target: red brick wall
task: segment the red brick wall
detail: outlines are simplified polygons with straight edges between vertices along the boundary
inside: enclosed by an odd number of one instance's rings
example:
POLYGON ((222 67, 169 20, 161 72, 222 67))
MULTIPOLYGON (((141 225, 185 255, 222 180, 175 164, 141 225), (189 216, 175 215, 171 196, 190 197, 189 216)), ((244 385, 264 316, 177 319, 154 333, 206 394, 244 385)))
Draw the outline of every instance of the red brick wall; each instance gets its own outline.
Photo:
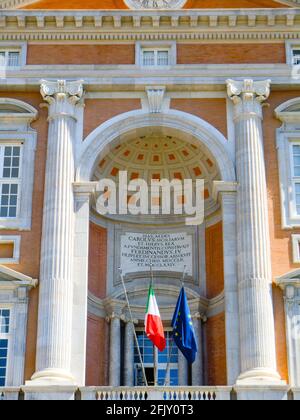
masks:
MULTIPOLYGON (((32 222, 32 230, 27 232, 14 231, 8 230, 1 230, 1 235, 21 235, 21 241, 20 264, 10 265, 8 267, 34 278, 39 279, 40 263, 40 250, 43 206, 44 184, 46 153, 48 129, 47 118, 47 109, 40 109, 39 105, 42 101, 39 93, 21 93, 7 92, 1 93, 1 97, 18 99, 30 104, 36 108, 39 112, 39 119, 31 125, 38 132, 37 147, 35 158, 35 173, 33 193, 32 222)), ((28 319, 27 344, 26 352, 25 373, 26 380, 30 379, 35 370, 35 359, 37 326, 38 294, 38 289, 31 291, 30 295, 28 319)))
POLYGON ((216 128, 227 138, 227 120, 226 99, 172 99, 171 104, 171 108, 191 114, 201 118, 211 124, 216 128))
POLYGON ((108 386, 108 371, 109 349, 109 331, 107 322, 103 319, 90 314, 88 315, 87 338, 87 359, 86 382, 86 386, 108 386))
POLYGON ((215 297, 222 293, 224 289, 224 268, 223 245, 223 227, 221 222, 215 225, 206 229, 206 264, 207 286, 207 297, 210 299, 215 297))
MULTIPOLYGON (((28 44, 27 65, 78 65, 82 64, 91 65, 135 65, 135 44, 97 44, 93 45, 57 44, 28 44)), ((177 60, 178 64, 246 64, 256 63, 261 64, 286 63, 285 43, 271 44, 208 44, 196 43, 190 44, 182 43, 178 43, 177 48, 177 60)))
POLYGON ((101 124, 110 119, 118 115, 137 109, 141 109, 141 101, 138 99, 93 99, 85 101, 85 110, 84 133, 84 138, 89 134, 101 124))
MULTIPOLYGON (((280 127, 281 123, 275 118, 274 113, 276 107, 288 100, 300 96, 300 91, 295 91, 291 92, 272 92, 268 101, 270 106, 264 110, 264 121, 263 125, 264 129, 265 153, 267 176, 268 198, 270 229, 273 279, 274 279, 300 267, 300 264, 293 264, 292 255, 292 247, 291 234, 300 234, 300 229, 293 229, 293 231, 284 231, 281 227, 281 207, 279 177, 278 162, 276 146, 276 129, 280 127)), ((285 326, 285 319, 283 301, 283 292, 278 288, 274 287, 273 296, 274 294, 274 301, 276 328, 277 356, 278 368, 283 378, 287 380, 288 376, 286 339, 285 326)))
POLYGON ((134 44, 123 44, 79 45, 72 44, 68 45, 60 44, 51 45, 35 44, 28 44, 27 61, 27 65, 75 65, 108 65, 112 64, 119 65, 129 65, 135 63, 135 48, 134 44))
POLYGON ((190 44, 178 43, 177 48, 177 60, 178 64, 255 64, 286 63, 285 43, 277 44, 206 44, 190 44))
POLYGON ((227 385, 226 341, 225 328, 225 315, 224 313, 208 319, 207 323, 205 325, 207 341, 207 348, 208 370, 208 385, 227 385))
POLYGON ((89 253, 89 291, 94 295, 100 298, 106 298, 106 288, 107 266, 107 230, 97 226, 91 223, 90 226, 89 253))

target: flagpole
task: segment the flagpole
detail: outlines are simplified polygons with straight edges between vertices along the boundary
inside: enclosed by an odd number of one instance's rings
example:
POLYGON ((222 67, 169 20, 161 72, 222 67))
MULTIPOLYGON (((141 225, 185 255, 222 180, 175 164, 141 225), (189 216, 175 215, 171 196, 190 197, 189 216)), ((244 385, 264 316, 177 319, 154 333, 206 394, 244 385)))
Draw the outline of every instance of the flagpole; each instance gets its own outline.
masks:
MULTIPOLYGON (((164 386, 167 386, 168 384, 168 376, 169 376, 171 360, 173 347, 173 340, 172 338, 170 348, 168 356, 168 363, 166 368, 166 372, 164 386)), ((182 287, 184 287, 184 283, 186 274, 186 266, 184 266, 184 268, 182 278, 182 287)))
POLYGON ((130 317, 130 321, 132 324, 136 346, 138 351, 139 359, 141 364, 144 382, 145 382, 145 385, 148 389, 148 383, 145 370, 143 359, 141 353, 139 344, 135 328, 134 321, 131 309, 127 291, 122 271, 121 267, 120 269, 119 267, 120 275, 124 291, 128 309, 130 317))
MULTIPOLYGON (((154 386, 157 386, 157 375, 158 371, 157 362, 157 354, 154 343, 153 346, 153 357, 154 375, 154 386)), ((151 286, 153 289, 154 285, 154 280, 152 266, 152 262, 150 265, 150 270, 151 286)))

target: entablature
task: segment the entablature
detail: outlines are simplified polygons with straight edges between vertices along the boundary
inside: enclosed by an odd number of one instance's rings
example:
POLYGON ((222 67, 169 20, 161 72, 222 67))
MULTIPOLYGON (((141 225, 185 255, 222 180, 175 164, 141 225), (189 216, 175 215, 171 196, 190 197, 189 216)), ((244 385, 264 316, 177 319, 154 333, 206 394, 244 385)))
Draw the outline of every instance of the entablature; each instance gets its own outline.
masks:
POLYGON ((180 40, 205 40, 217 39, 221 40, 270 39, 277 40, 291 38, 291 33, 295 34, 294 38, 299 38, 300 10, 296 8, 281 8, 279 9, 227 9, 165 10, 157 11, 137 10, 95 11, 73 10, 67 11, 4 10, 0 11, 0 18, 1 38, 7 40, 14 34, 19 33, 19 37, 14 39, 33 40, 81 40, 129 41, 144 40, 146 35, 147 40, 175 39, 180 40))

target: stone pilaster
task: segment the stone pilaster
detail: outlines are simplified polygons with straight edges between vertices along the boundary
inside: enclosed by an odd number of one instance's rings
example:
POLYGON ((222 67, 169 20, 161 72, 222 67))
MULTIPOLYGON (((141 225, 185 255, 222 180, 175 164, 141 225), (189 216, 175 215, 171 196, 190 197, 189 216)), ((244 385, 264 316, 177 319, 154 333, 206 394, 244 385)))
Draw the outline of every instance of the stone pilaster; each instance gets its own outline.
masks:
POLYGON ((189 368, 188 363, 186 359, 180 350, 178 350, 178 385, 181 386, 188 386, 188 372, 189 368))
POLYGON ((112 313, 107 319, 110 323, 110 346, 109 369, 109 385, 115 387, 121 386, 121 325, 121 317, 116 313, 112 313))
POLYGON ((82 182, 73 184, 75 217, 74 248, 74 263, 73 286, 73 303, 72 354, 72 358, 71 367, 72 373, 76 380, 76 384, 84 387, 86 378, 86 359, 87 337, 88 295, 88 270, 89 248, 90 209, 90 201, 96 190, 97 182, 82 182))
POLYGON ((130 387, 134 386, 134 326, 131 321, 127 321, 125 324, 125 328, 124 357, 124 385, 128 387, 130 387))
POLYGON ((82 82, 71 82, 63 81, 51 82, 43 81, 41 85, 41 94, 49 106, 49 127, 44 202, 41 262, 37 352, 36 371, 32 379, 39 382, 64 383, 73 383, 74 379, 71 373, 72 337, 73 274, 74 224, 74 207, 73 184, 75 176, 74 149, 76 122, 75 114, 76 106, 83 94, 82 82))
POLYGON ((262 119, 263 118, 262 105, 268 97, 270 92, 270 81, 255 82, 251 79, 240 82, 229 80, 227 85, 228 93, 234 104, 234 117, 236 136, 236 165, 238 186, 237 205, 238 272, 239 307, 240 329, 241 363, 242 372, 238 381, 256 383, 264 381, 271 382, 279 382, 280 378, 277 372, 275 344, 275 332, 273 311, 270 245, 266 177, 263 144, 262 119))
POLYGON ((237 201, 237 183, 233 182, 215 181, 213 194, 216 201, 219 201, 222 207, 223 233, 224 271, 225 314, 226 332, 226 347, 227 369, 227 385, 234 385, 241 372, 240 361, 239 318, 238 288, 237 269, 237 217, 236 213, 237 201))
POLYGON ((289 383, 292 387, 299 388, 300 386, 300 330, 299 326, 300 314, 300 283, 299 276, 294 273, 290 273, 287 277, 280 278, 277 283, 282 289, 284 293, 284 297, 286 321, 286 332, 288 356, 289 374, 289 383))
POLYGON ((192 366, 192 385, 195 386, 202 386, 203 384, 203 376, 204 378, 203 366, 202 335, 202 320, 203 318, 200 313, 196 313, 193 317, 194 330, 198 348, 197 358, 192 366))

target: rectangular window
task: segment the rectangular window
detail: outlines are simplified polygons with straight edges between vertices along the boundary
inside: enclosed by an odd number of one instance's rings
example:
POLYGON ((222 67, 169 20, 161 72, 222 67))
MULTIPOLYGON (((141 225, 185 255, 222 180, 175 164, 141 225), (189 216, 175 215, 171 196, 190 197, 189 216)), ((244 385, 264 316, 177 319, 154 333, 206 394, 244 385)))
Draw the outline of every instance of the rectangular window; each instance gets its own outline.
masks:
POLYGON ((0 218, 16 218, 18 215, 18 210, 20 186, 21 160, 21 146, 11 145, 0 146, 0 218))
POLYGON ((160 49, 151 50, 147 49, 143 49, 142 52, 142 60, 143 66, 148 67, 156 67, 169 66, 170 64, 170 50, 160 49))
POLYGON ((5 50, 0 50, 0 66, 3 67, 19 67, 21 64, 21 52, 17 50, 11 50, 7 49, 5 50))
POLYGON ((296 208, 297 214, 300 215, 300 183, 295 183, 295 192, 296 208))
POLYGON ((293 52, 293 64, 296 65, 300 65, 300 48, 298 49, 294 49, 293 52))
MULTIPOLYGON (((157 385, 162 386, 166 383, 171 386, 178 386, 178 349, 173 340, 171 331, 165 332, 166 340, 166 349, 162 352, 158 352, 157 359, 157 385), (169 364, 168 377, 166 377, 168 364, 169 364)), ((154 385, 154 352, 153 345, 144 332, 137 332, 138 340, 141 354, 145 368, 147 379, 149 385, 154 385)), ((134 350, 135 376, 135 386, 144 386, 143 373, 141 369, 139 355, 135 345, 134 350)))
POLYGON ((6 379, 8 360, 9 335, 10 331, 10 309, 0 309, 0 387, 4 387, 6 384, 6 379))

